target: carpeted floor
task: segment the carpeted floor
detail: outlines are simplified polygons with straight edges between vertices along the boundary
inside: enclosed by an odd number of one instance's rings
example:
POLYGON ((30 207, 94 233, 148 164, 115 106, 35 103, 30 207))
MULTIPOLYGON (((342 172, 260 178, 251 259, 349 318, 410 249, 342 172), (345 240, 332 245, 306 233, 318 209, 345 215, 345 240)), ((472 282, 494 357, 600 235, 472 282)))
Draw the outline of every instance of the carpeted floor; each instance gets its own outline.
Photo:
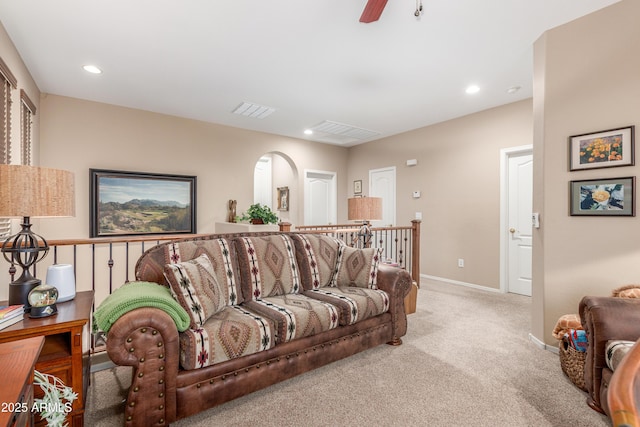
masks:
MULTIPOLYGON (((557 354, 540 349, 527 339, 530 328, 530 298, 511 294, 501 294, 427 280, 419 291, 417 312, 409 316, 409 330, 400 347, 380 346, 177 422, 174 426, 368 426, 445 426, 456 425, 481 426, 610 426, 607 418, 591 410, 585 403, 586 394, 574 386, 561 371, 557 354)), ((116 426, 123 424, 122 409, 131 369, 120 367, 93 373, 85 420, 89 426, 116 426)))

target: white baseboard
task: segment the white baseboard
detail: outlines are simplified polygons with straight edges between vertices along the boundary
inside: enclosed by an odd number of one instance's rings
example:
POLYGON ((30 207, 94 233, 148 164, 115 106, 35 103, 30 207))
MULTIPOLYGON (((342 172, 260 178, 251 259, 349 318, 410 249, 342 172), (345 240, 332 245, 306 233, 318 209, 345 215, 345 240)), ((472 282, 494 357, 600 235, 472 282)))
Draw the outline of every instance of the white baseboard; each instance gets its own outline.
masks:
POLYGON ((553 353, 559 354, 559 347, 555 346, 548 345, 530 333, 529 333, 528 337, 531 342, 541 349, 543 349, 549 351, 553 353))
POLYGON ((500 293, 503 292, 499 289, 489 287, 481 285, 454 280, 440 277, 423 274, 421 274, 420 277, 423 278, 453 284, 472 288, 482 290, 500 293))

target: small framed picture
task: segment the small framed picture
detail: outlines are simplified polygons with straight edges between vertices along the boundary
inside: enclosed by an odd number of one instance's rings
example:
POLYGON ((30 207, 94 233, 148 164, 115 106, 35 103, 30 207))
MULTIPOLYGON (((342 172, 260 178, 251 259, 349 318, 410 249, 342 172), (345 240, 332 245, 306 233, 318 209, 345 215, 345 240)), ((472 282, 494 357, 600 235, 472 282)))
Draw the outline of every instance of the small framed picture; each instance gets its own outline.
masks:
POLYGON ((569 145, 570 171, 611 167, 634 165, 634 126, 630 126, 621 128, 573 136, 569 137, 569 145))
POLYGON ((601 179, 570 181, 570 215, 575 216, 635 216, 635 177, 625 177, 621 178, 601 179))
POLYGON ((278 207, 276 208, 280 211, 289 211, 289 188, 287 187, 278 187, 277 190, 278 199, 277 200, 278 207))
POLYGON ((362 180, 355 180, 353 186, 353 190, 354 194, 361 194, 362 192, 362 180))

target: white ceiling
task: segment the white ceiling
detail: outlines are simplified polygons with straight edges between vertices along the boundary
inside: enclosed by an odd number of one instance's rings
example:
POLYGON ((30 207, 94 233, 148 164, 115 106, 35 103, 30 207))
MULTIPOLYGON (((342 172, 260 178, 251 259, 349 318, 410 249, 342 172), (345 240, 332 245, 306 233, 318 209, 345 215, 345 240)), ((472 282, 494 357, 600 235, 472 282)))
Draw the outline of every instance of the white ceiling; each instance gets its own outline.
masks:
POLYGON ((379 21, 367 25, 358 21, 367 0, 0 0, 0 19, 42 92, 101 102, 270 133, 349 146, 411 130, 532 96, 532 44, 544 31, 614 3, 619 0, 423 0, 423 16, 415 17, 416 0, 390 0, 379 21), (320 135, 305 136, 302 131, 326 121, 350 125, 371 132, 356 132, 362 139, 342 137, 326 140, 320 135), (262 120, 231 113, 244 101, 274 108, 275 112, 262 120), (81 66, 94 63, 104 71, 100 76, 86 73, 81 66), (473 83, 482 89, 473 96, 465 94, 466 86, 473 83), (521 86, 516 94, 507 94, 507 88, 521 86))

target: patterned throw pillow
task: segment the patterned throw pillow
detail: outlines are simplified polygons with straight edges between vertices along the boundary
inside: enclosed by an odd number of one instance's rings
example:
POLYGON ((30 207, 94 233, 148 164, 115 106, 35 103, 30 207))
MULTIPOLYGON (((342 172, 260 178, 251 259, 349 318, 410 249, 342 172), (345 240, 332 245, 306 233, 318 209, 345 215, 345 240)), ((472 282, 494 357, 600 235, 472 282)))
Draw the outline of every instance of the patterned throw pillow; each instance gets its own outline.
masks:
POLYGON ((187 312, 191 318, 190 328, 195 329, 200 327, 212 316, 226 307, 226 296, 224 290, 218 285, 210 259, 205 253, 194 259, 180 263, 168 264, 164 267, 165 276, 176 299, 187 312))
POLYGON ((343 287, 348 286, 352 286, 373 289, 377 289, 377 276, 382 248, 368 248, 364 249, 352 248, 345 245, 340 246, 338 256, 338 260, 335 273, 331 282, 331 286, 343 287))
POLYGON ((220 238, 209 239, 207 238, 202 238, 171 243, 166 245, 166 255, 165 263, 173 264, 182 262, 188 260, 194 259, 203 254, 207 255, 212 264, 215 276, 218 282, 225 290, 227 301, 227 305, 234 305, 242 303, 243 299, 238 278, 238 270, 233 243, 230 239, 220 238))
POLYGON ((300 266, 300 275, 303 286, 308 290, 321 288, 329 285, 334 274, 336 267, 339 249, 342 243, 337 239, 329 236, 314 234, 292 234, 292 238, 295 244, 296 250, 296 256, 300 266))
POLYGON ((300 289, 300 281, 294 247, 291 238, 284 234, 276 234, 264 236, 240 237, 236 239, 236 245, 240 274, 242 278, 241 285, 245 300, 254 300, 271 296, 299 293, 300 289))

